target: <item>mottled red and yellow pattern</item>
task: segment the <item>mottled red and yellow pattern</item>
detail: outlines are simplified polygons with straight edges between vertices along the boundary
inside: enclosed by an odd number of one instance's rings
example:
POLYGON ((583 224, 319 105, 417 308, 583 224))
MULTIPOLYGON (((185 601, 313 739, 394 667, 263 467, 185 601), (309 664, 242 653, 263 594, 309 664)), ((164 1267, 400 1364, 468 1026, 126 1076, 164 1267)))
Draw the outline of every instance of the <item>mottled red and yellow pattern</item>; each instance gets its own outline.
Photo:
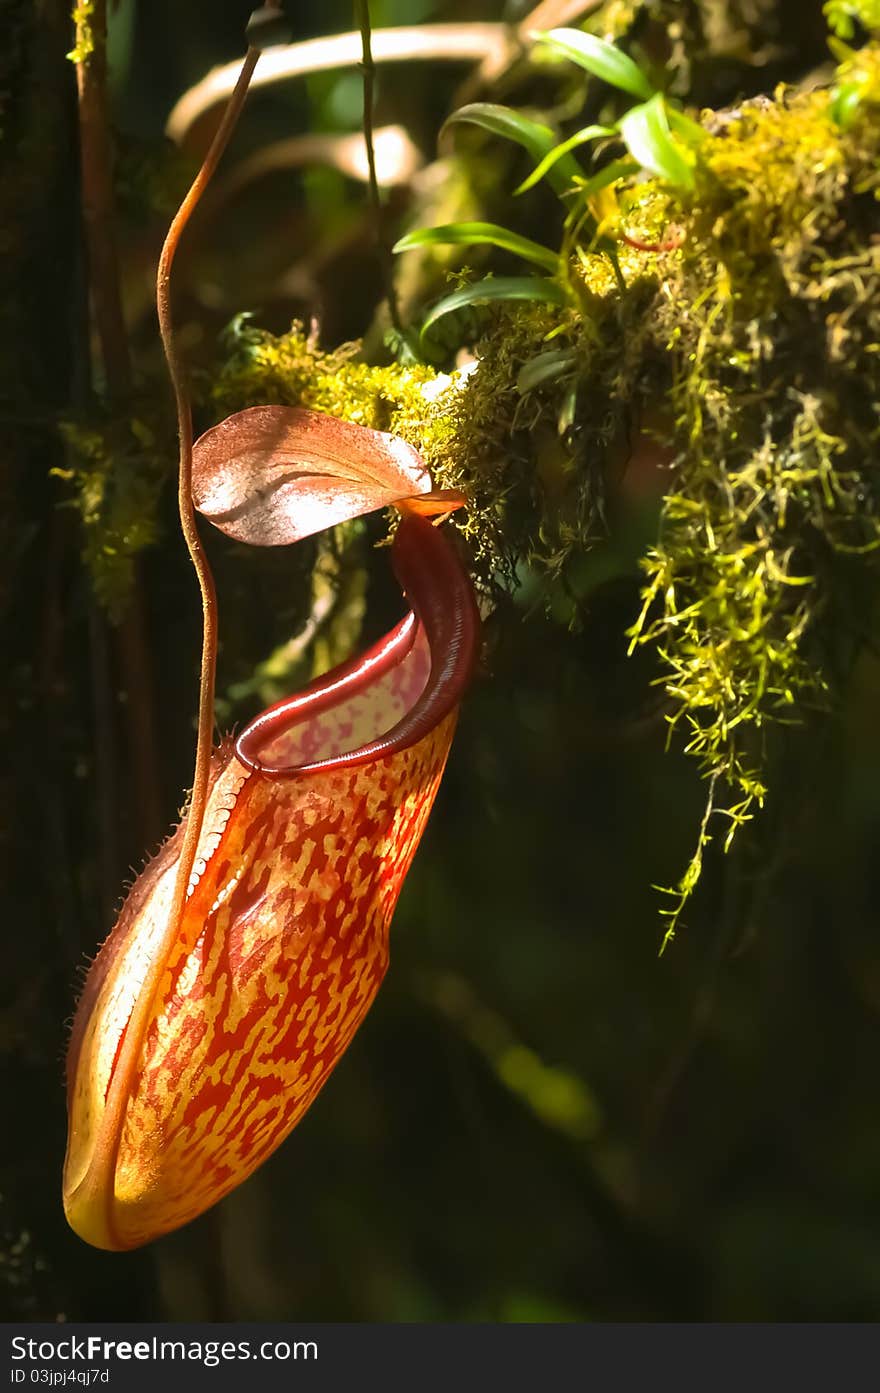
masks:
POLYGON ((194 1218, 244 1180, 283 1140, 303 1115, 342 1055, 374 998, 388 964, 388 936, 393 910, 434 799, 452 739, 460 690, 472 665, 477 630, 472 595, 446 540, 422 519, 405 520, 396 563, 415 612, 359 662, 336 670, 303 694, 259 717, 236 744, 218 756, 193 879, 182 920, 169 934, 168 918, 181 835, 179 831, 138 880, 111 936, 92 968, 75 1021, 69 1068, 69 1139, 64 1186, 67 1217, 82 1238, 108 1248, 133 1248, 194 1218), (141 1041, 132 1075, 121 1080, 116 1069, 125 1035, 158 954, 165 957, 141 1027, 141 1041))

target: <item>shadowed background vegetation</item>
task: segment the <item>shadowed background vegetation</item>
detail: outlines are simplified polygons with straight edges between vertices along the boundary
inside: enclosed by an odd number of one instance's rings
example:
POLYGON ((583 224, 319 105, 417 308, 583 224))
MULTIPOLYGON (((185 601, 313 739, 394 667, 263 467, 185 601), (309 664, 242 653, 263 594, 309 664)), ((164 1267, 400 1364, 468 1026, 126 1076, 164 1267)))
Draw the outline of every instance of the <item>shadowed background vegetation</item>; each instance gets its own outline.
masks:
MULTIPOLYGON (((528 418, 508 448, 542 483, 514 476, 501 535, 525 537, 569 467, 555 443, 609 454, 577 519, 579 545, 560 559, 549 536, 501 558, 468 539, 491 598, 483 668, 465 707, 446 778, 394 920, 391 972, 355 1042, 299 1129, 254 1178, 196 1224, 134 1255, 95 1253, 66 1230, 59 1197, 64 1141, 63 1048, 83 967, 111 926, 121 886, 176 818, 190 774, 200 619, 194 585, 177 533, 170 479, 176 454, 151 300, 154 265, 167 222, 205 144, 197 130, 177 149, 162 134, 171 106, 215 64, 240 56, 247 4, 200 7, 122 0, 112 14, 109 65, 120 268, 133 374, 119 389, 89 347, 69 8, 59 0, 0 0, 6 45, 0 57, 0 597, 5 619, 0 828, 6 903, 5 969, 0 986, 0 1065, 6 1121, 0 1166, 0 1314, 33 1319, 604 1320, 874 1320, 880 1308, 880 1028, 878 648, 871 572, 814 550, 834 574, 821 645, 801 653, 829 682, 766 749, 768 803, 726 857, 716 836, 675 938, 663 954, 657 885, 675 885, 692 854, 707 792, 698 767, 668 735, 663 661, 650 643, 627 655, 644 580, 638 560, 657 539, 665 473, 650 451, 618 478, 609 466, 633 422, 605 419, 586 388, 562 437, 528 418)), ((253 94, 213 197, 199 214, 181 259, 176 304, 203 427, 263 392, 350 412, 353 396, 376 412, 413 409, 389 362, 383 264, 365 182, 321 156, 232 179, 251 160, 306 131, 332 137, 361 129, 361 74, 321 72, 253 94), (256 331, 286 334, 293 319, 303 326, 281 353, 256 331)), ((373 522, 291 551, 259 553, 209 538, 221 599, 220 713, 230 727, 383 629, 399 612, 373 522)), ((509 195, 532 166, 514 147, 464 136, 437 149, 438 129, 461 102, 486 99, 551 114, 568 132, 597 119, 609 94, 584 99, 584 81, 515 62, 478 78, 473 63, 405 62, 377 72, 375 124, 398 126, 407 151, 386 193, 385 238, 463 217, 492 219, 549 244, 559 223, 552 194, 509 195)), ((577 15, 617 38, 689 108, 734 109, 789 82, 803 95, 834 80, 821 3, 608 0, 577 15)), ((462 266, 511 274, 510 259, 467 248, 445 262, 412 253, 394 265, 403 318, 411 327, 462 266)), ((483 363, 509 362, 529 309, 500 320, 457 317, 431 341, 427 381, 479 341, 483 363)), ((371 0, 373 25, 523 19, 529 6, 490 0, 371 0)), ((623 383, 643 321, 640 300, 602 320, 592 359, 623 383)), ((295 39, 353 28, 352 8, 339 0, 287 0, 295 39)), ((655 349, 631 391, 644 421, 672 409, 655 349)), ((850 212, 866 242, 879 230, 871 186, 850 212)), ((876 398, 853 412, 875 442, 876 398)), ((817 177, 804 218, 833 196, 817 177)), ((871 517, 874 459, 866 456, 864 505, 871 517)), ((704 227, 682 253, 697 266, 704 227)))

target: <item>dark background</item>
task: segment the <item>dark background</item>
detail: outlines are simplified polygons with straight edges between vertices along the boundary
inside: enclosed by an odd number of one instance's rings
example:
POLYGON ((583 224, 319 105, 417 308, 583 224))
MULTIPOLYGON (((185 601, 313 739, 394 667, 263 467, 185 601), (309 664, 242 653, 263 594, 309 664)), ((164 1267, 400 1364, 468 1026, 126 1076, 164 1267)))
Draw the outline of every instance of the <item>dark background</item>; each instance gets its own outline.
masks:
MULTIPOLYGON (((614 517, 575 629, 520 594, 489 621, 484 669, 466 704, 445 783, 395 918, 392 969, 367 1023, 305 1122, 257 1175, 203 1220, 135 1255, 92 1252, 66 1229, 59 1196, 64 1143, 63 1048, 81 969, 112 923, 112 901, 149 842, 174 818, 190 774, 199 610, 166 496, 158 544, 144 554, 139 590, 150 670, 142 679, 157 712, 156 829, 132 770, 124 639, 96 605, 80 555, 79 523, 50 467, 64 462, 53 423, 83 398, 84 353, 73 80, 65 5, 3 2, 10 40, 0 63, 2 443, 3 748, 0 777, 6 911, 0 1001, 3 1140, 0 1158, 0 1313, 29 1319, 572 1320, 873 1320, 880 1309, 880 1028, 878 660, 868 647, 836 709, 776 741, 771 799, 755 833, 728 859, 715 846, 683 929, 661 958, 658 884, 674 881, 692 850, 704 795, 695 768, 667 741, 649 656, 627 659, 624 632, 639 608, 635 557, 651 527, 650 506, 614 517)), ((178 298, 192 362, 210 374, 220 328, 239 310, 274 330, 318 312, 326 347, 368 331, 381 293, 364 185, 313 169, 269 179, 203 228, 183 262, 178 298)), ((193 163, 162 144, 163 123, 176 97, 215 63, 237 57, 248 7, 123 0, 114 17, 111 68, 126 303, 139 372, 160 380, 149 284, 172 198, 193 163)), ((820 5, 757 3, 641 7, 635 35, 650 50, 679 10, 697 35, 681 94, 717 106, 806 77, 828 60, 820 5)), ((220 693, 289 632, 298 604, 283 562, 240 567, 221 543, 215 557, 236 623, 221 657, 220 693)), ((230 159, 301 130, 357 130, 360 78, 352 73, 315 77, 253 97, 230 159)), ((403 124, 427 161, 467 72, 459 66, 408 63, 379 74, 376 121, 403 124)), ((373 0, 374 24, 501 17, 499 3, 373 0)), ((347 4, 289 2, 296 38, 352 27, 347 4)), ((471 174, 486 189, 487 217, 505 214, 506 167, 471 174)), ((418 190, 394 191, 391 218, 418 223, 418 190)), ((375 580, 370 627, 391 616, 391 595, 375 580)), ((541 94, 511 80, 497 100, 537 100, 541 94)))

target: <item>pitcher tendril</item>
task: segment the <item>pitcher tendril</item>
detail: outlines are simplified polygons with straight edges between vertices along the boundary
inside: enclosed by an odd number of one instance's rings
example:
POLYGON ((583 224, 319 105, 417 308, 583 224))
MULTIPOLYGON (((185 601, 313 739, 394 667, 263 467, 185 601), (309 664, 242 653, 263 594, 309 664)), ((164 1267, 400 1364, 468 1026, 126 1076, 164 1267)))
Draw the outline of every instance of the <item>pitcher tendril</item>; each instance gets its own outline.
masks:
MULTIPOLYGON (((191 801, 182 842, 164 940, 173 940, 185 905, 205 811, 212 749, 217 638, 217 604, 213 578, 196 526, 191 493, 193 433, 191 406, 184 365, 175 340, 170 297, 170 277, 176 251, 185 228, 226 147, 240 115, 260 50, 251 44, 244 59, 239 80, 202 165, 171 224, 159 260, 157 279, 157 310, 161 337, 176 400, 180 449, 178 495, 181 530, 198 579, 203 609, 203 628, 197 746, 191 801)), ((121 1139, 121 1125, 155 995, 163 972, 164 962, 160 952, 149 965, 120 1042, 116 1067, 106 1090, 103 1125, 76 1185, 77 1201, 103 1215, 102 1230, 110 1225, 116 1165, 121 1139)))
POLYGON ((68 1134, 62 1194, 69 1224, 86 1242, 111 1251, 137 1247, 195 1218, 248 1177, 298 1124, 354 1035, 384 979, 393 910, 433 802, 450 747, 459 704, 475 665, 480 625, 473 587, 453 544, 431 522, 466 502, 457 490, 436 489, 421 454, 399 437, 302 408, 262 404, 227 417, 194 442, 190 394, 171 314, 171 272, 181 237, 236 125, 261 48, 287 37, 276 5, 255 10, 248 25, 250 44, 236 87, 201 169, 171 225, 159 260, 156 307, 179 419, 179 520, 201 593, 203 620, 198 728, 192 794, 180 826, 140 874, 86 978, 74 1019, 67 1056, 68 1134), (251 546, 282 546, 392 505, 402 513, 390 560, 410 612, 371 649, 259 714, 237 739, 213 750, 218 616, 214 582, 196 523, 196 511, 225 535, 251 546))
POLYGON ((191 796, 173 903, 172 918, 180 917, 193 869, 205 811, 213 739, 218 617, 214 579, 198 532, 192 497, 192 459, 193 437, 192 412, 185 367, 175 338, 171 301, 171 272, 181 238, 220 161, 240 117, 254 71, 260 56, 259 32, 266 29, 262 17, 273 11, 280 16, 280 0, 272 0, 253 14, 248 26, 249 47, 236 85, 206 156, 168 231, 158 263, 156 297, 160 332, 176 402, 179 444, 178 507, 182 533, 198 582, 202 600, 203 634, 200 676, 197 744, 191 796))

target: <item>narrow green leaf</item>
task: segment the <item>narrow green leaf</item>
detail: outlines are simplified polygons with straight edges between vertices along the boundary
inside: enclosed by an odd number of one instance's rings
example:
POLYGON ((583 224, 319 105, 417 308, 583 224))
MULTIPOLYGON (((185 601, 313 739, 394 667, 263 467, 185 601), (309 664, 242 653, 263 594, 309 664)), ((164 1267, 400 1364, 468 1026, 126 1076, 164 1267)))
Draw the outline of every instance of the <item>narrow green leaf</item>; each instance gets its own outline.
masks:
POLYGON ((514 192, 518 195, 524 193, 549 174, 553 167, 571 151, 586 143, 599 138, 616 134, 615 128, 594 124, 584 128, 550 150, 531 173, 514 192))
POLYGON ((653 96, 655 90, 646 75, 635 62, 614 45, 593 35, 571 28, 558 28, 546 33, 536 33, 533 37, 609 84, 638 98, 646 100, 653 96))
POLYGON ((833 121, 843 130, 848 130, 853 124, 863 97, 863 90, 861 84, 854 82, 850 82, 838 86, 832 90, 832 97, 830 110, 833 121))
POLYGON ((823 6, 823 11, 830 29, 841 39, 852 40, 856 34, 859 25, 871 35, 880 29, 880 0, 828 0, 823 6))
MULTIPOLYGON (((557 135, 551 128, 505 106, 489 103, 472 103, 453 112, 444 124, 441 134, 455 124, 474 124, 491 133, 520 144, 536 160, 542 160, 557 144, 557 135)), ((555 192, 560 195, 569 191, 573 180, 583 172, 575 159, 569 154, 561 159, 547 178, 555 192)))
POLYGON ((682 150, 674 141, 670 133, 666 110, 662 95, 658 93, 649 101, 632 108, 619 122, 621 134, 630 152, 643 168, 679 187, 689 189, 694 186, 693 170, 682 150))
POLYGON ((446 296, 434 305, 428 313, 422 326, 422 334, 441 317, 462 308, 492 301, 519 300, 540 302, 564 306, 567 302, 567 297, 561 285, 552 280, 535 277, 489 277, 460 288, 446 296))
POLYGON ((396 253, 425 246, 440 245, 468 245, 489 244, 511 252, 542 267, 552 274, 559 270, 559 257, 556 252, 514 232, 495 224, 479 222, 462 222, 417 230, 401 238, 392 249, 396 253))
POLYGON ((564 435, 570 428, 574 422, 577 408, 578 389, 577 384, 573 384, 567 389, 557 416, 557 431, 560 436, 564 435))
POLYGON ((557 379, 570 370, 576 364, 576 355, 573 350, 566 348, 546 350, 538 354, 524 363, 517 376, 516 389, 523 396, 546 382, 557 379))
POLYGON ((622 178, 638 173, 641 165, 631 158, 622 158, 610 162, 589 179, 579 180, 577 184, 577 189, 582 198, 588 198, 622 178))
POLYGON ((667 104, 666 109, 667 116, 670 127, 681 140, 690 145, 697 145, 705 139, 708 133, 705 128, 684 113, 667 104))

